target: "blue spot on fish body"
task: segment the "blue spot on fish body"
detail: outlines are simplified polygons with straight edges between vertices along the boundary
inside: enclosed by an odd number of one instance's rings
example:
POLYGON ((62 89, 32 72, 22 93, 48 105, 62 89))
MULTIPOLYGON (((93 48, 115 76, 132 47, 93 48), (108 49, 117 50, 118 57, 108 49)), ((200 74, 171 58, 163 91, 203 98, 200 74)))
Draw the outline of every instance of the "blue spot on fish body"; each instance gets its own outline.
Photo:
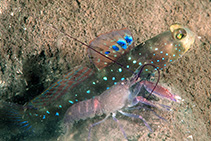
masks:
POLYGON ((122 69, 121 68, 117 69, 120 71, 118 72, 122 72, 122 69))
POLYGON ((104 80, 107 81, 107 77, 103 77, 104 80))
POLYGON ((70 100, 69 99, 69 103, 73 104, 74 102, 70 100))

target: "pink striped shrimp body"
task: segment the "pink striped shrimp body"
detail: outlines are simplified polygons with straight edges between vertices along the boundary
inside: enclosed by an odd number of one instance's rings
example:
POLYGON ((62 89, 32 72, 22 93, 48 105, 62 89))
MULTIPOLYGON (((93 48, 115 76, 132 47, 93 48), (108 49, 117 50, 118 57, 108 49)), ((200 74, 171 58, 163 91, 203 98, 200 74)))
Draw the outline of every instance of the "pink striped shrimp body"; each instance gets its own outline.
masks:
POLYGON ((81 119, 91 118, 95 116, 96 115, 109 114, 121 109, 126 106, 126 103, 128 103, 128 98, 130 94, 129 87, 130 86, 126 84, 126 81, 122 81, 113 86, 109 89, 105 91, 99 96, 97 96, 91 99, 79 102, 71 106, 67 111, 65 115, 64 122, 68 124, 81 119))

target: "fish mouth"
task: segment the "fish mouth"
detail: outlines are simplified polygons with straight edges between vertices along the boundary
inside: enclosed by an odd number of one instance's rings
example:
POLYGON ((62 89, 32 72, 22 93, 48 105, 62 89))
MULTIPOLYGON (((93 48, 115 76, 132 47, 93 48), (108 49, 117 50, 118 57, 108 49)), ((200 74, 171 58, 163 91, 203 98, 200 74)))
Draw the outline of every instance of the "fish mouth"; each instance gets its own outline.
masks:
POLYGON ((185 52, 187 52, 191 47, 194 43, 196 38, 196 34, 189 29, 190 28, 185 28, 188 34, 187 38, 184 40, 184 44, 185 52))

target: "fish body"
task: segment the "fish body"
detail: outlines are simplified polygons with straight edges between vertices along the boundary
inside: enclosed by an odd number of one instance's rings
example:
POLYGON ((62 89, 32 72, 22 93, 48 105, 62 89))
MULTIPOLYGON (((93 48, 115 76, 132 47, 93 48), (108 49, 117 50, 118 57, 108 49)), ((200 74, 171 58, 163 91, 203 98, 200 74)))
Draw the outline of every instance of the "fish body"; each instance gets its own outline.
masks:
MULTIPOLYGON (((183 55, 192 45, 195 39, 195 34, 187 28, 179 24, 175 24, 170 27, 170 30, 162 33, 146 41, 142 44, 135 47, 133 46, 134 42, 132 35, 126 28, 124 32, 120 30, 113 31, 109 33, 101 35, 92 41, 89 45, 104 55, 95 54, 94 52, 89 50, 89 54, 91 55, 93 62, 97 69, 90 70, 87 66, 80 66, 75 68, 62 79, 56 82, 41 94, 26 105, 24 111, 20 112, 22 122, 26 121, 30 124, 25 126, 26 128, 30 125, 35 130, 40 128, 40 122, 44 125, 50 124, 51 122, 60 121, 63 117, 68 107, 76 103, 93 97, 99 95, 114 85, 121 80, 122 82, 125 78, 129 78, 132 74, 128 69, 134 71, 141 66, 148 63, 156 65, 160 70, 183 55), (122 65, 119 66, 103 56, 105 56, 112 59, 122 65), (102 44, 93 44, 96 40, 102 41, 102 44), (83 73, 83 71, 87 71, 88 69, 89 73, 83 73), (101 63, 106 64, 106 66, 102 66, 101 63), (34 107, 34 109, 28 108, 26 107, 34 107), (104 49, 106 45, 108 50, 104 49), (104 44, 105 39, 107 42, 104 44)), ((146 67, 144 71, 147 73, 152 73, 156 68, 146 67)), ((47 128, 42 130, 48 130, 47 128)))

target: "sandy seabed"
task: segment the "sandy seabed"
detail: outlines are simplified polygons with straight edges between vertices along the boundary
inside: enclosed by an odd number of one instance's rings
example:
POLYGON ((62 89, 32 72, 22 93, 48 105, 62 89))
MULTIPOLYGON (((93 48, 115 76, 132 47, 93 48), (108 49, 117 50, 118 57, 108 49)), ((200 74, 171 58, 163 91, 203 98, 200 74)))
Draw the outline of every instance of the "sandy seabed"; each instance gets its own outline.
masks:
MULTIPOLYGON (((172 64, 162 72, 161 83, 170 88, 171 91, 179 95, 184 99, 180 104, 172 103, 173 112, 158 112, 161 116, 166 118, 168 122, 165 122, 149 114, 147 120, 154 132, 150 133, 144 125, 140 121, 127 118, 120 116, 118 118, 130 140, 197 140, 204 141, 211 140, 211 55, 211 48, 210 44, 211 34, 211 20, 210 16, 211 8, 211 2, 207 0, 183 0, 179 1, 173 0, 130 0, 101 1, 91 0, 82 1, 80 0, 67 0, 59 1, 49 0, 25 1, 1 0, 0 3, 0 93, 1 100, 5 100, 23 104, 41 92, 66 73, 73 67, 79 64, 87 63, 87 58, 86 47, 66 38, 62 39, 62 34, 48 27, 47 23, 52 24, 60 29, 61 26, 65 32, 83 42, 87 43, 98 35, 116 29, 120 29, 126 27, 130 29, 136 41, 136 45, 164 31, 168 30, 170 25, 174 23, 180 23, 188 27, 198 35, 201 39, 197 39, 191 49, 181 58, 172 64)), ((120 130, 111 118, 93 129, 91 135, 93 140, 125 140, 120 130)), ((68 140, 86 140, 88 135, 88 126, 92 123, 99 121, 100 118, 93 119, 84 121, 73 130, 73 134, 68 137, 68 140)), ((2 123, 0 126, 0 140, 24 140, 21 136, 17 137, 9 132, 6 124, 2 123)), ((57 137, 48 137, 44 138, 30 139, 31 140, 57 140, 57 137)), ((143 114, 148 114, 144 111, 143 114)), ((24 139, 29 140, 29 137, 24 139)))

